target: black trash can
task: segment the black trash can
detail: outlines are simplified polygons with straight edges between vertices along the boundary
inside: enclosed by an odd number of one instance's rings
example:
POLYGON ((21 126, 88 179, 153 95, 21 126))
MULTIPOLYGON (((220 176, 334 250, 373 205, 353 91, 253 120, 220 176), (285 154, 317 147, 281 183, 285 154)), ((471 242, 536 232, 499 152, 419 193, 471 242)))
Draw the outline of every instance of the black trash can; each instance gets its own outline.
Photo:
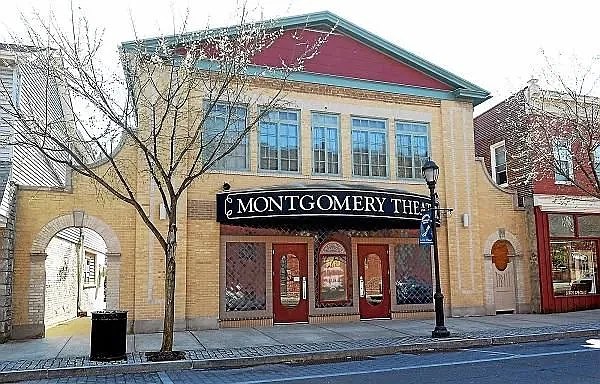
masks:
POLYGON ((91 343, 90 360, 97 361, 105 361, 122 360, 126 358, 126 339, 127 311, 97 311, 92 313, 91 338, 91 343))

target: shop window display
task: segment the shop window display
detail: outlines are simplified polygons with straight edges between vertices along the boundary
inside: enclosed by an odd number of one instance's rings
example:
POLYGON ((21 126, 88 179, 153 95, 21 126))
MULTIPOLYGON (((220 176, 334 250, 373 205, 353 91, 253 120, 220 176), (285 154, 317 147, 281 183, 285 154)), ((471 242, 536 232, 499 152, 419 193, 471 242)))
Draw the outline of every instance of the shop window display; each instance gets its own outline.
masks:
POLYGON ((595 241, 552 240, 550 244, 552 261, 552 273, 553 291, 555 296, 584 295, 597 294, 597 253, 595 241))

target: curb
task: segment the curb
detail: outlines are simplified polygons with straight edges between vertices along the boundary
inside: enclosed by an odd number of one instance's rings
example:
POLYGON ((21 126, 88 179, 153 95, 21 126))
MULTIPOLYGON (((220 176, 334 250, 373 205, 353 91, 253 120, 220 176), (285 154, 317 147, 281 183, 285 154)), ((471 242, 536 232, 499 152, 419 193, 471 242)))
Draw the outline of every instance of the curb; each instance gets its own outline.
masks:
POLYGON ((77 367, 69 367, 0 372, 0 383, 5 383, 28 380, 54 379, 68 377, 142 373, 154 373, 162 371, 201 369, 215 369, 238 368, 268 364, 289 363, 311 363, 339 359, 388 355, 398 353, 412 353, 455 350, 466 348, 534 342, 583 337, 591 337, 600 335, 600 329, 585 330, 527 335, 520 335, 474 338, 463 338, 449 339, 424 343, 362 348, 347 350, 327 350, 255 357, 216 359, 190 360, 163 362, 145 362, 132 364, 114 365, 101 365, 77 367))

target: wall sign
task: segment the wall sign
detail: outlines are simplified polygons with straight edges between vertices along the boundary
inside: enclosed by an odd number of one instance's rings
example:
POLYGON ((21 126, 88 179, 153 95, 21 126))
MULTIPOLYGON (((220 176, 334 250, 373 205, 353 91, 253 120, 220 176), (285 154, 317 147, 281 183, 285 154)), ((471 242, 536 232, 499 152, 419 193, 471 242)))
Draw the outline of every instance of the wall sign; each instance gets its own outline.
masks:
POLYGON ((399 219, 420 222, 422 217, 422 211, 428 210, 430 206, 430 197, 403 192, 351 189, 319 188, 307 188, 305 189, 273 189, 217 193, 217 221, 223 223, 232 223, 247 219, 281 217, 355 217, 399 219))

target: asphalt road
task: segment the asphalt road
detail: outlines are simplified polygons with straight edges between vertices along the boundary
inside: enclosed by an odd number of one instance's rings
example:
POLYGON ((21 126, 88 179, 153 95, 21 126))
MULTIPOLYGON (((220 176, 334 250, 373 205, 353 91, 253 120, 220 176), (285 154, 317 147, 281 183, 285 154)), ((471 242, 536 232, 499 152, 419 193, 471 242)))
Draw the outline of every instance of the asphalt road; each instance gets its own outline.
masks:
POLYGON ((388 383, 464 383, 541 383, 545 384, 556 383, 600 383, 600 339, 568 339, 552 342, 520 344, 516 345, 467 349, 441 353, 399 354, 362 360, 310 365, 293 365, 281 364, 230 370, 162 372, 157 374, 139 374, 75 378, 41 381, 37 383, 151 383, 246 384, 275 383, 295 384, 300 383, 356 383, 365 384, 388 383))

